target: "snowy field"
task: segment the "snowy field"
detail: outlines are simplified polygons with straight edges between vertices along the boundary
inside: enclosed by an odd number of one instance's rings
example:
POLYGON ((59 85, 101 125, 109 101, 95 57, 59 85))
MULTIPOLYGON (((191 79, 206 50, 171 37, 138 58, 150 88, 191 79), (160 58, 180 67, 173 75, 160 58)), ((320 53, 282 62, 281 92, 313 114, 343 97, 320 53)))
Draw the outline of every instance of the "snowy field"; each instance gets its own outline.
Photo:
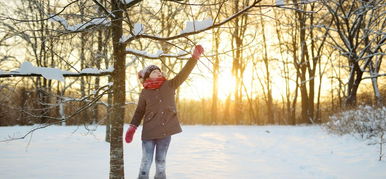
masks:
MULTIPOLYGON (((336 136, 327 134, 324 130, 317 126, 183 126, 184 133, 173 136, 167 159, 167 174, 169 179, 201 179, 206 178, 219 179, 296 178, 342 178, 353 179, 386 178, 386 161, 378 161, 378 147, 373 145, 367 145, 366 142, 357 140, 351 136, 336 136)), ((31 138, 4 143, 0 143, 0 178, 9 179, 34 179, 72 179, 83 178, 104 179, 108 178, 109 168, 109 144, 104 141, 105 126, 98 126, 94 132, 90 134, 83 126, 77 127, 67 127, 53 126, 35 132, 31 138)), ((125 145, 125 174, 127 179, 135 179, 138 173, 141 156, 140 127, 135 136, 133 143, 125 145)), ((19 136, 29 130, 32 126, 27 127, 0 127, 0 139, 2 140, 10 136, 19 136)), ((153 178, 155 169, 154 163, 150 173, 153 178)))

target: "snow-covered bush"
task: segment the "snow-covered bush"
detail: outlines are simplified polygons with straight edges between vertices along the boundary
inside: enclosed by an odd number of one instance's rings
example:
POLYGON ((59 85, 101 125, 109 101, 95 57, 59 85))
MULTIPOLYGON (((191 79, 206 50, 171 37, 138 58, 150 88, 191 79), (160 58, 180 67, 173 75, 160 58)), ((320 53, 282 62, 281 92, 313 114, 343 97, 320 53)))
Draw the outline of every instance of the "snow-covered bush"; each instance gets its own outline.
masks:
POLYGON ((347 134, 352 134, 356 136, 360 136, 363 139, 371 140, 371 144, 380 144, 380 153, 379 160, 381 160, 383 156, 383 152, 382 149, 383 145, 386 141, 384 138, 384 134, 386 133, 386 107, 376 108, 369 106, 359 106, 357 109, 345 111, 334 115, 330 116, 330 121, 326 125, 327 129, 332 132, 342 135, 347 134))

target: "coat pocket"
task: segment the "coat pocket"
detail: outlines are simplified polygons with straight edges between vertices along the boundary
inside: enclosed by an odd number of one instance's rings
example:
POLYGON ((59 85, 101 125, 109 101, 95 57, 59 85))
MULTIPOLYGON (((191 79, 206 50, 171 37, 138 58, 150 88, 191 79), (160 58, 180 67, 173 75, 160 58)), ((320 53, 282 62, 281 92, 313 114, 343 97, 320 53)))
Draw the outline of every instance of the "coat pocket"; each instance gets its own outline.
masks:
POLYGON ((166 113, 164 117, 165 123, 168 123, 169 121, 177 118, 177 111, 175 107, 173 106, 169 106, 171 107, 167 107, 167 109, 165 111, 166 113))
POLYGON ((156 115, 156 112, 150 112, 146 114, 144 119, 144 123, 146 123, 152 120, 152 118, 153 120, 156 115))
POLYGON ((177 114, 177 112, 176 107, 171 106, 169 107, 168 108, 168 112, 173 114, 177 114))

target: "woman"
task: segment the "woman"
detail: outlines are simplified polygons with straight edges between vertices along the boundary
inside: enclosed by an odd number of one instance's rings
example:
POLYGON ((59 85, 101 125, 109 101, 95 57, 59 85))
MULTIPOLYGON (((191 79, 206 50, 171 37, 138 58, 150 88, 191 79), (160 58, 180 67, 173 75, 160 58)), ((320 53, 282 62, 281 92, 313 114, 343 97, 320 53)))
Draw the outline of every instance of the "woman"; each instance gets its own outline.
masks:
POLYGON ((153 159, 154 151, 155 149, 155 156, 156 170, 155 179, 162 179, 166 178, 165 167, 166 154, 171 140, 171 135, 172 135, 182 132, 182 130, 178 120, 175 101, 175 91, 187 78, 197 63, 197 62, 204 50, 201 45, 196 45, 192 56, 179 73, 172 80, 167 80, 158 66, 151 65, 142 70, 137 74, 144 88, 141 92, 137 106, 128 130, 127 130, 125 139, 127 143, 131 142, 136 129, 140 124, 143 117, 142 144, 142 149, 143 153, 140 168, 139 179, 145 179, 149 178, 149 172, 153 159))

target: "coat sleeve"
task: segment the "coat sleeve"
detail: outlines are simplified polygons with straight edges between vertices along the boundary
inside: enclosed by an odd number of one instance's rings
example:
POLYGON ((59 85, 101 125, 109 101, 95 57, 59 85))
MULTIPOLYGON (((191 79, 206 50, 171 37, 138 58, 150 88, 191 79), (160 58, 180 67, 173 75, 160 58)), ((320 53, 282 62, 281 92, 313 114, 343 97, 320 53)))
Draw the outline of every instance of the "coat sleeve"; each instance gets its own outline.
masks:
POLYGON ((144 98, 143 92, 142 91, 139 97, 138 104, 134 114, 132 120, 130 124, 132 124, 136 126, 139 126, 141 122, 145 112, 146 106, 146 102, 144 98))
POLYGON ((179 87, 187 78, 197 63, 197 60, 196 60, 192 58, 191 57, 182 69, 174 78, 170 80, 170 86, 175 89, 179 87))

